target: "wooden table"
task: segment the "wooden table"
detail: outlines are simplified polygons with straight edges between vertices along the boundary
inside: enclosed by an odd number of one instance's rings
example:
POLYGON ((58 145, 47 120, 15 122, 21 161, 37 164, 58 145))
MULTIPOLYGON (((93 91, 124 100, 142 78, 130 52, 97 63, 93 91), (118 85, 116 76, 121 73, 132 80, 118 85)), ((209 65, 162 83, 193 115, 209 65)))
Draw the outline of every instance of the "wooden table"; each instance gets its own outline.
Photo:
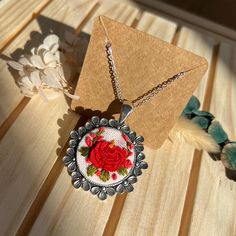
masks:
POLYGON ((133 193, 120 195, 101 202, 95 197, 81 190, 74 189, 70 183, 70 178, 61 160, 65 152, 69 131, 76 126, 79 116, 70 110, 68 103, 63 95, 47 103, 37 96, 31 99, 23 97, 15 83, 6 63, 6 56, 18 57, 29 50, 29 45, 40 43, 43 37, 52 31, 62 36, 65 30, 75 29, 79 32, 91 33, 93 17, 102 14, 148 33, 205 57, 209 63, 209 69, 195 93, 202 102, 202 108, 211 111, 222 124, 232 140, 236 140, 236 112, 234 103, 236 99, 236 49, 233 42, 200 29, 176 23, 158 15, 149 13, 130 1, 99 0, 19 0, 1 0, 0 5, 0 48, 1 52, 0 69, 0 214, 0 235, 80 235, 145 235, 172 236, 176 235, 207 236, 229 236, 236 235, 236 183, 226 177, 224 167, 220 162, 214 161, 205 153, 196 151, 186 144, 174 145, 167 140, 160 150, 155 150, 145 147, 145 151, 150 168, 142 176, 133 193))

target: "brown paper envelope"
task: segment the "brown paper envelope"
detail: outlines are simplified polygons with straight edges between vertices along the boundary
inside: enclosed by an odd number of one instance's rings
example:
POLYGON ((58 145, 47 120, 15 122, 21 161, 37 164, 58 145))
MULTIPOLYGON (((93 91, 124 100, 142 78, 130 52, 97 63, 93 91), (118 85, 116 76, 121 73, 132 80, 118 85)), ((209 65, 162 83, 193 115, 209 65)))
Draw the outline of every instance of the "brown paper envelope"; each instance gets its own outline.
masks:
MULTIPOLYGON (((190 70, 185 76, 174 82, 168 87, 141 106, 136 108, 132 114, 127 118, 126 123, 138 134, 144 136, 146 145, 153 148, 159 148, 167 137, 169 132, 180 115, 207 69, 207 61, 202 57, 196 55, 190 52, 179 48, 162 40, 117 22, 106 17, 102 16, 103 21, 112 42, 113 55, 115 62, 119 78, 123 96, 126 99, 131 101, 167 79, 180 72, 190 70)), ((106 56, 105 45, 105 32, 98 17, 96 18, 83 66, 76 89, 75 94, 80 96, 80 101, 72 100, 71 107, 82 115, 89 118, 93 115, 97 115, 108 118, 112 116, 118 118, 119 114, 113 115, 120 111, 120 104, 113 99, 115 99, 109 74, 108 63, 106 56)))

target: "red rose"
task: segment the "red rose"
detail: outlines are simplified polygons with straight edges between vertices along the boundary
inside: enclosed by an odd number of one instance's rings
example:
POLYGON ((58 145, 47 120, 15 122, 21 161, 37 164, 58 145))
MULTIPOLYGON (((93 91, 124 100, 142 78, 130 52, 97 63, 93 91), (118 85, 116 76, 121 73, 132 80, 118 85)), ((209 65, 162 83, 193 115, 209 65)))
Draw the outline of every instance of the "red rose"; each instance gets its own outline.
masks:
POLYGON ((88 158, 91 163, 96 167, 111 172, 117 171, 120 167, 124 166, 126 159, 128 155, 128 151, 125 149, 118 146, 115 146, 113 142, 103 141, 99 141, 101 142, 97 142, 91 150, 88 158))
POLYGON ((130 168, 134 165, 132 163, 129 159, 125 161, 124 167, 126 168, 130 168))
POLYGON ((98 176, 102 175, 101 174, 101 170, 97 170, 95 174, 98 176))

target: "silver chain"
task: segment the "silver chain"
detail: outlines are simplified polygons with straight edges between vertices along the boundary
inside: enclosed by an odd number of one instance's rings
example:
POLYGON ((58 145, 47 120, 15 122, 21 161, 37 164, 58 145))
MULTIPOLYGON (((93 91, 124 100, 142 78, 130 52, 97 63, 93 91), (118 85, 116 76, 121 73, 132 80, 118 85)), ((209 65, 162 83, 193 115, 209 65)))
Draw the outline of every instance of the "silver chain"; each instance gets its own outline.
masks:
POLYGON ((112 53, 112 49, 111 44, 110 42, 107 42, 106 46, 106 50, 107 56, 109 67, 109 71, 111 80, 114 93, 116 99, 118 99, 122 104, 124 100, 121 92, 121 88, 119 83, 119 79, 116 71, 116 67, 114 61, 112 53))
MULTIPOLYGON (((142 105, 142 104, 146 102, 154 96, 165 89, 167 87, 173 82, 177 80, 185 75, 185 72, 181 72, 171 77, 159 84, 155 87, 145 93, 132 101, 131 104, 132 102, 133 107, 137 107, 142 105)), ((115 65, 112 53, 112 46, 111 42, 108 41, 106 44, 106 51, 108 60, 110 76, 115 97, 117 99, 118 99, 122 104, 125 100, 122 95, 121 88, 119 83, 119 79, 117 74, 115 65)))

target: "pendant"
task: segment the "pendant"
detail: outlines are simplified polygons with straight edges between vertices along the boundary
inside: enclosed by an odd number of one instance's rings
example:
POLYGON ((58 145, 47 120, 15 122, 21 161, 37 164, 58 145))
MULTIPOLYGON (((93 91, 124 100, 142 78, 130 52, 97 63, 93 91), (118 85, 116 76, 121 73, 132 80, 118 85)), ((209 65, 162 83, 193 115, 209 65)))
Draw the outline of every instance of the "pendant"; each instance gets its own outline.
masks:
POLYGON ((94 116, 76 131, 71 131, 70 136, 69 147, 66 155, 63 159, 64 162, 72 179, 72 183, 75 188, 81 188, 86 191, 90 191, 92 194, 97 195, 100 200, 105 200, 107 195, 112 196, 117 193, 129 192, 133 191, 133 184, 137 182, 137 176, 142 175, 142 169, 147 169, 148 167, 147 163, 143 161, 146 157, 143 153, 144 148, 143 145, 144 138, 138 135, 133 131, 124 122, 127 117, 132 111, 132 106, 127 103, 122 104, 121 113, 119 121, 113 119, 99 118, 98 116, 94 116))

